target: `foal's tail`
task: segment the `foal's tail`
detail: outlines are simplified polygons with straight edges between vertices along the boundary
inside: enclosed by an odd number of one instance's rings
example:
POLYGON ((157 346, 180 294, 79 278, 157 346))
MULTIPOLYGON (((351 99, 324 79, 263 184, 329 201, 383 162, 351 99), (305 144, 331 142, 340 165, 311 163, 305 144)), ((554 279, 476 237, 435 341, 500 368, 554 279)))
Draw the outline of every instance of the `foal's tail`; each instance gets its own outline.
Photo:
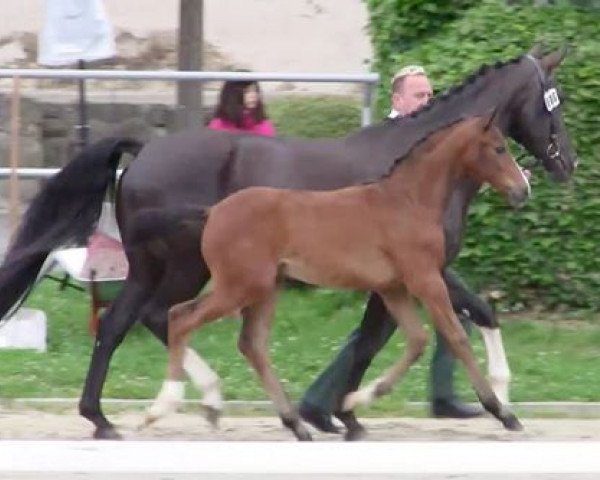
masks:
POLYGON ((136 156, 144 144, 133 139, 125 138, 105 138, 83 150, 59 172, 51 178, 32 202, 22 219, 20 226, 12 240, 0 269, 0 322, 6 321, 23 302, 34 285, 46 259, 51 252, 60 247, 75 243, 78 239, 85 238, 91 234, 99 218, 103 201, 109 187, 114 190, 117 169, 121 155, 126 151, 136 156))

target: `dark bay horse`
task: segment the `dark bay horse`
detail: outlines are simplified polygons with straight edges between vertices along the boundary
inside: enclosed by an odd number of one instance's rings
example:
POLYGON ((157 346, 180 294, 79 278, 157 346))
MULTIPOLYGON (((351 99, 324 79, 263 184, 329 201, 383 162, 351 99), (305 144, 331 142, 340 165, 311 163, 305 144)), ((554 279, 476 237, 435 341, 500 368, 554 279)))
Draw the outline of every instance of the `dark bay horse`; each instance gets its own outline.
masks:
MULTIPOLYGON (((551 74, 561 61, 565 52, 558 50, 542 56, 537 50, 506 62, 484 66, 459 85, 437 96, 420 111, 408 117, 367 127, 341 139, 313 140, 262 137, 197 128, 155 139, 143 147, 128 139, 105 139, 83 151, 47 184, 29 208, 0 268, 0 316, 4 316, 31 289, 48 254, 91 231, 99 216, 106 191, 112 184, 122 151, 139 152, 119 183, 117 194, 117 217, 130 268, 123 290, 101 319, 80 405, 80 413, 95 424, 95 438, 118 438, 118 432, 102 413, 100 399, 112 355, 136 320, 141 320, 165 345, 167 341, 167 311, 171 305, 193 297, 209 279, 208 270, 199 257, 197 246, 199 231, 172 237, 173 250, 159 254, 134 240, 139 236, 130 221, 141 208, 158 208, 167 211, 186 205, 212 205, 239 189, 255 185, 322 190, 338 188, 377 178, 414 145, 430 133, 466 115, 485 114, 498 104, 497 124, 501 131, 523 145, 558 180, 569 179, 577 162, 563 122, 560 106, 549 110, 544 101, 545 93, 556 87, 551 74)), ((448 263, 457 254, 461 241, 465 204, 477 191, 471 182, 466 182, 450 202, 444 217, 448 263)), ((200 360, 190 352, 184 365, 190 375, 204 387, 210 386, 213 378, 200 360)), ((477 323, 498 332, 495 318, 490 316, 472 319, 477 323)), ((368 307, 366 315, 381 315, 368 307)))
POLYGON ((485 408, 511 430, 522 429, 519 421, 499 400, 478 368, 465 332, 454 312, 441 271, 446 264, 443 218, 447 203, 466 179, 478 186, 485 182, 506 196, 512 206, 519 206, 529 197, 530 189, 527 179, 507 149, 501 133, 492 123, 494 114, 485 117, 471 117, 433 133, 396 162, 391 171, 377 182, 325 192, 254 187, 238 191, 207 210, 207 218, 200 243, 201 255, 209 269, 212 281, 211 290, 197 298, 173 306, 169 312, 167 378, 159 395, 147 414, 147 424, 175 409, 183 397, 183 360, 192 331, 207 323, 239 310, 243 311, 243 323, 238 342, 239 349, 256 372, 286 427, 290 428, 299 440, 312 439, 273 369, 268 355, 269 333, 275 307, 278 278, 281 274, 315 285, 369 291, 378 294, 407 338, 406 352, 396 363, 370 385, 347 396, 343 406, 348 410, 390 391, 392 386, 423 353, 427 335, 413 306, 413 296, 426 307, 437 330, 443 335, 458 358, 462 360, 477 394, 485 408))

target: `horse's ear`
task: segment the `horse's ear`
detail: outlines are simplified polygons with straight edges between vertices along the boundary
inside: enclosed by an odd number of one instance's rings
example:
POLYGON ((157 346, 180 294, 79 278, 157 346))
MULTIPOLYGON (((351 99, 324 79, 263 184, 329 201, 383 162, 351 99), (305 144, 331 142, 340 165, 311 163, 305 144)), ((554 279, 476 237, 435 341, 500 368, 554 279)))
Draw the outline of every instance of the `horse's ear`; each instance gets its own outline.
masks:
POLYGON ((529 50, 528 54, 532 56, 537 59, 541 59, 543 54, 543 46, 542 42, 538 42, 529 50))
POLYGON ((548 54, 541 58, 540 63, 543 68, 549 73, 559 65, 567 54, 567 45, 563 44, 560 48, 548 54))

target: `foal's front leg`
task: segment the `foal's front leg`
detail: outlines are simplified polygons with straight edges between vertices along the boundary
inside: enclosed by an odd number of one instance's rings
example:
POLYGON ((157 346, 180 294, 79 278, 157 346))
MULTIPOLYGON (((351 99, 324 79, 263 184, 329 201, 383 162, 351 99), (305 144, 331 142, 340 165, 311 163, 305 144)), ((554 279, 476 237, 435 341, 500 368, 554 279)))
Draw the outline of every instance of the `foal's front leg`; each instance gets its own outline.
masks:
POLYGON ((508 430, 521 430, 522 426, 517 418, 508 407, 501 404, 491 387, 488 381, 481 373, 478 368, 465 331, 453 311, 447 289, 440 274, 433 273, 421 276, 417 282, 413 281, 409 288, 421 301, 430 313, 435 328, 443 335, 456 357, 460 359, 464 364, 471 382, 484 408, 501 421, 508 430))
POLYGON ((313 440, 310 434, 301 421, 297 410, 290 401, 272 368, 268 352, 268 342, 271 323, 274 314, 276 291, 274 290, 262 300, 242 310, 243 323, 238 342, 238 348, 256 372, 265 390, 275 405, 283 424, 293 432, 299 441, 313 440))
POLYGON ((349 394, 345 397, 342 408, 346 411, 351 410, 358 405, 371 403, 373 399, 389 392, 394 384, 405 374, 408 369, 422 354, 426 345, 427 335, 416 312, 414 302, 411 296, 403 290, 388 292, 378 292, 398 326, 403 330, 406 336, 407 344, 406 349, 402 357, 380 376, 365 387, 349 394))

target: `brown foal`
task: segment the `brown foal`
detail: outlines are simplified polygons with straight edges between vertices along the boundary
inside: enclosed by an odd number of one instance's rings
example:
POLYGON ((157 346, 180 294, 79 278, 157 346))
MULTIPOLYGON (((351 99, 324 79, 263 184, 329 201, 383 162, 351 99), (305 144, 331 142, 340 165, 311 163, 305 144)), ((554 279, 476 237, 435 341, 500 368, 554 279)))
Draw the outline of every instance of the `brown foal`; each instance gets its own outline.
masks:
POLYGON ((510 204, 517 206, 527 199, 530 189, 527 180, 508 151, 500 131, 494 126, 492 114, 485 117, 469 117, 433 133, 391 168, 390 173, 376 182, 325 192, 254 187, 237 192, 208 210, 208 218, 201 241, 201 250, 211 273, 213 290, 197 298, 174 306, 169 313, 169 352, 167 380, 146 418, 147 424, 172 410, 183 397, 183 362, 185 349, 193 329, 242 308, 244 320, 238 343, 239 349, 257 373, 285 425, 301 440, 311 439, 272 368, 268 353, 268 336, 274 312, 278 277, 284 275, 317 285, 372 291, 379 295, 407 338, 406 350, 399 360, 368 386, 348 395, 343 403, 346 410, 385 394, 423 352, 427 335, 416 313, 413 298, 418 299, 430 313, 434 327, 444 335, 456 356, 463 362, 481 403, 509 429, 521 429, 519 421, 497 398, 478 368, 465 333, 453 310, 440 272, 446 260, 442 216, 452 191, 461 182, 489 183, 496 190, 505 194, 510 204))

